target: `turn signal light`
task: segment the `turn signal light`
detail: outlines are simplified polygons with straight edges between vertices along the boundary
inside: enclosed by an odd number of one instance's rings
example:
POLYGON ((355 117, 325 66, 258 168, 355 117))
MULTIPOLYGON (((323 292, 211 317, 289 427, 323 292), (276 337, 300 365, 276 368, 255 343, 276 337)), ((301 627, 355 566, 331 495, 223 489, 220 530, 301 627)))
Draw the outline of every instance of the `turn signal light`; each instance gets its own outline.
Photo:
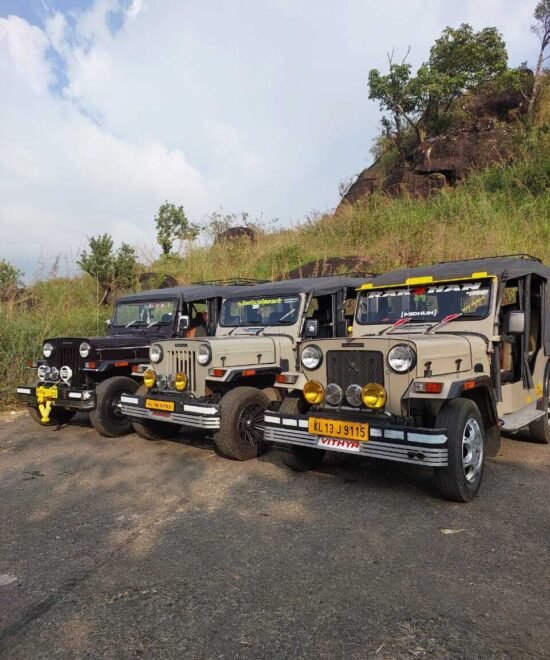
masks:
POLYGON ((298 375, 290 374, 279 374, 277 375, 276 376, 276 382, 280 384, 294 384, 296 383, 298 379, 298 375))
POLYGON ((91 361, 89 362, 85 362, 85 368, 88 369, 96 369, 97 367, 96 363, 95 361, 91 361))
POLYGON ((325 396, 325 391, 323 386, 318 382, 314 380, 307 382, 304 387, 303 393, 304 397, 309 404, 315 405, 320 404, 323 400, 325 396))
POLYGON ((361 398, 365 406, 370 409, 379 409, 384 407, 387 399, 387 395, 384 387, 376 383, 369 383, 363 387, 361 391, 361 398))
POLYGON ((216 377, 223 377, 227 371, 224 369, 213 368, 209 370, 209 375, 216 377))
POLYGON ((153 388, 156 382, 156 375, 153 369, 147 369, 144 373, 143 378, 143 382, 145 386, 149 389, 153 388))
POLYGON ((248 370, 243 370, 242 374, 244 377, 248 377, 256 375, 256 370, 254 369, 246 369, 248 370))
POLYGON ((187 377, 185 373, 177 373, 175 376, 175 387, 177 391, 183 391, 187 388, 188 381, 187 377))
POLYGON ((438 394, 442 392, 443 388, 443 383, 439 382, 415 382, 414 385, 414 391, 418 393, 427 393, 438 394))

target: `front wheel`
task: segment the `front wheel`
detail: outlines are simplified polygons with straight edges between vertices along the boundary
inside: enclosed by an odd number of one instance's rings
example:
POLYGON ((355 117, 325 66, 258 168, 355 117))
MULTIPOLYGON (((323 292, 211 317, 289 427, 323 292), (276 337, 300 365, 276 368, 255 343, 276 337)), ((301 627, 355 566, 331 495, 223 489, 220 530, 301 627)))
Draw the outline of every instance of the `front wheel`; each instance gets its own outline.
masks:
POLYGON ((220 427, 214 438, 215 443, 220 452, 229 458, 236 460, 249 460, 262 454, 265 450, 265 445, 263 437, 264 413, 270 404, 268 396, 261 390, 247 386, 242 386, 229 391, 222 398, 220 404, 220 427))
POLYGON ((132 432, 132 423, 129 417, 121 413, 120 408, 120 399, 123 394, 134 394, 138 388, 138 383, 134 380, 128 377, 117 376, 105 380, 96 386, 96 408, 90 412, 90 419, 95 429, 104 437, 117 437, 125 435, 132 432))
POLYGON ((485 433, 482 419, 479 409, 473 401, 467 399, 457 398, 444 404, 437 417, 435 427, 446 429, 448 441, 448 466, 440 468, 435 468, 435 479, 438 489, 442 496, 449 500, 457 502, 468 502, 473 499, 479 490, 483 474, 485 454, 485 433))

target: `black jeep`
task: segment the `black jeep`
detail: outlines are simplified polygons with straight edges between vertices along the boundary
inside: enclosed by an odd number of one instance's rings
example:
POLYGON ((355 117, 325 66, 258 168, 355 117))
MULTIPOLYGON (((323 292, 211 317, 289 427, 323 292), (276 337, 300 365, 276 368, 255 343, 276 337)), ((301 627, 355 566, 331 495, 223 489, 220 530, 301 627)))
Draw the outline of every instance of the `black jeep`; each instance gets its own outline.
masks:
POLYGON ((27 403, 31 417, 42 425, 56 425, 68 422, 77 412, 88 412, 93 425, 100 434, 107 437, 121 436, 132 431, 132 423, 120 410, 120 396, 124 393, 132 394, 138 389, 144 369, 149 362, 149 347, 152 342, 170 338, 204 336, 215 334, 222 297, 229 294, 235 287, 219 284, 203 284, 190 286, 153 290, 126 296, 117 301, 112 319, 108 322, 108 335, 101 337, 60 337, 48 339, 43 344, 43 358, 33 365, 38 377, 35 386, 17 386, 17 396, 27 403))

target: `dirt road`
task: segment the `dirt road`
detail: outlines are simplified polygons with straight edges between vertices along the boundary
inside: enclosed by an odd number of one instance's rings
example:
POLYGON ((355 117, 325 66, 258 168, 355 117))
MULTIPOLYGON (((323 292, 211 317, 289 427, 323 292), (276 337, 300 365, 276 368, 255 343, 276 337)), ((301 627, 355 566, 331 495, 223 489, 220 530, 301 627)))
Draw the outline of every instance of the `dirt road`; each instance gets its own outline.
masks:
POLYGON ((248 463, 234 463, 216 455, 209 440, 184 435, 176 442, 149 443, 134 435, 117 440, 100 439, 84 417, 78 424, 56 430, 39 428, 23 414, 0 421, 0 657, 5 658, 415 658, 550 658, 550 447, 504 439, 502 453, 488 463, 480 497, 467 506, 438 500, 427 470, 347 458, 306 474, 294 474, 282 467, 276 451, 248 463))

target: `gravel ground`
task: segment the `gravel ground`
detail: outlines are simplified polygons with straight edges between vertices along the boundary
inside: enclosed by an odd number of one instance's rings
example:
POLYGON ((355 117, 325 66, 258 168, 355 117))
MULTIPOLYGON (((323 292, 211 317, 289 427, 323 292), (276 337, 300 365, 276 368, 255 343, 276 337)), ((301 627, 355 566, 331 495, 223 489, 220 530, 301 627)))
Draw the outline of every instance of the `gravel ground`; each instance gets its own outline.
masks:
POLYGON ((113 441, 99 437, 84 417, 59 430, 39 428, 23 413, 0 420, 0 658, 423 658, 550 658, 550 447, 505 438, 500 456, 488 462, 480 496, 468 506, 441 501, 433 491, 430 471, 347 457, 329 460, 319 471, 296 475, 283 468, 276 451, 248 463, 234 463, 217 456, 209 439, 183 434, 177 441, 152 443, 133 435, 113 441))

